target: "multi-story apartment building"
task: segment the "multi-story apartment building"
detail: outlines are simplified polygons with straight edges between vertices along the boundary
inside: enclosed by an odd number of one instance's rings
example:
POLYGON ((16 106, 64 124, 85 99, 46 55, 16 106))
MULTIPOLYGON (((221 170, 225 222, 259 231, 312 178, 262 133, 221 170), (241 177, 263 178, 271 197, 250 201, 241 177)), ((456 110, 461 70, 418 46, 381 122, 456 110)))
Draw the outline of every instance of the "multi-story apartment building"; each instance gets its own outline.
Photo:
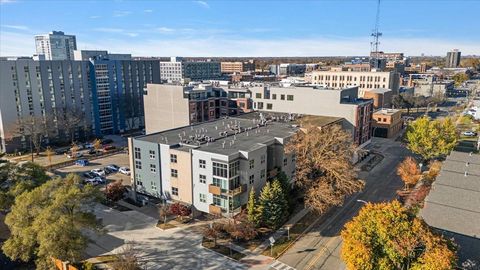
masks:
POLYGON ((146 133, 149 134, 183 126, 213 120, 225 116, 237 115, 240 113, 252 111, 252 106, 248 90, 241 88, 237 88, 220 87, 220 85, 199 83, 191 83, 187 85, 175 84, 147 84, 147 90, 143 97, 145 108, 146 133))
POLYGON ((284 63, 277 65, 270 65, 270 72, 278 76, 291 76, 302 75, 305 73, 306 69, 306 64, 285 63, 284 63))
POLYGON ((171 61, 169 62, 160 61, 160 76, 162 81, 169 82, 179 82, 185 79, 195 81, 202 80, 217 79, 221 77, 221 67, 220 62, 212 61, 209 60, 205 61, 185 61, 180 57, 171 57, 171 61))
POLYGON ((196 210, 209 214, 229 216, 236 214, 247 204, 249 191, 253 188, 258 196, 267 179, 275 177, 282 170, 289 179, 293 180, 295 169, 295 156, 284 152, 284 145, 297 129, 286 117, 276 121, 270 120, 258 113, 251 113, 239 116, 219 119, 190 126, 183 127, 129 139, 129 152, 132 182, 133 189, 138 192, 167 200, 179 201, 192 206, 196 210))
POLYGON ((373 101, 358 98, 358 87, 354 86, 340 89, 305 86, 293 86, 285 87, 268 85, 249 87, 252 97, 254 110, 264 111, 303 114, 319 116, 324 116, 341 117, 346 119, 343 125, 344 129, 350 131, 354 142, 360 146, 370 141, 370 125, 373 108, 373 101))
POLYGON ((233 62, 221 62, 221 72, 229 74, 234 73, 238 73, 251 71, 255 71, 255 64, 254 60, 250 60, 248 61, 240 62, 242 61, 233 62))
POLYGON ((89 66, 87 62, 81 61, 56 60, 52 61, 35 61, 30 58, 15 58, 8 60, 0 60, 0 152, 10 152, 19 151, 28 148, 28 134, 21 135, 14 131, 18 129, 17 123, 30 117, 42 120, 53 132, 45 132, 45 142, 53 141, 57 139, 72 137, 62 129, 64 122, 69 120, 61 117, 67 112, 81 114, 81 122, 73 135, 75 139, 83 139, 89 137, 92 129, 92 95, 89 84, 89 66))
POLYGON ((45 60, 74 60, 74 52, 77 48, 76 39, 75 35, 66 35, 61 31, 53 31, 48 34, 35 36, 36 49, 36 53, 45 55, 45 60))
POLYGON ((446 60, 445 68, 455 68, 459 66, 460 64, 461 56, 461 52, 457 49, 455 49, 447 53, 446 60))
POLYGON ((359 72, 347 71, 340 68, 337 69, 333 69, 329 71, 312 71, 312 84, 326 87, 339 89, 349 87, 358 86, 359 91, 358 96, 362 98, 365 91, 377 88, 384 88, 391 89, 394 95, 398 93, 399 83, 399 74, 395 72, 382 72, 378 71, 366 72, 359 72))

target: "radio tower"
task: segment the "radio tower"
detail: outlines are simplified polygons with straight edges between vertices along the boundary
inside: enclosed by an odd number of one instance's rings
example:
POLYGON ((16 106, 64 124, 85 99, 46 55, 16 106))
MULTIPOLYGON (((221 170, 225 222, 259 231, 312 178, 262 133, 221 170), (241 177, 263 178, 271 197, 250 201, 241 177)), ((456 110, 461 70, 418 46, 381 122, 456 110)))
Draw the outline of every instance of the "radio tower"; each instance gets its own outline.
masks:
POLYGON ((379 37, 383 35, 379 31, 380 9, 380 1, 382 0, 378 0, 377 5, 376 18, 375 23, 375 27, 371 35, 373 37, 373 41, 369 44, 371 44, 371 57, 373 61, 374 66, 372 67, 377 68, 378 68, 378 48, 380 43, 379 41, 379 37))

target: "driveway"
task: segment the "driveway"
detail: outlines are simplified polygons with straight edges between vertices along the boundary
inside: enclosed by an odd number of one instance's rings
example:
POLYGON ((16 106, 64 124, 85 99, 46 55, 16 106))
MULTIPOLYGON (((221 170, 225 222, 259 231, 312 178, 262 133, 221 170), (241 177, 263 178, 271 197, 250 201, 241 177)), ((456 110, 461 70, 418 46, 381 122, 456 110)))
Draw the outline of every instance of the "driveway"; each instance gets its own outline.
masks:
POLYGON ((99 236, 90 235, 94 242, 88 246, 86 253, 90 256, 94 256, 117 253, 122 251, 126 244, 130 243, 139 251, 140 261, 145 264, 146 269, 179 269, 183 270, 190 269, 246 269, 247 267, 228 258, 206 249, 201 246, 202 235, 190 229, 176 228, 164 231, 156 227, 157 220, 139 212, 135 211, 130 211, 120 212, 102 205, 97 205, 94 210, 97 217, 102 218, 107 233, 99 236))

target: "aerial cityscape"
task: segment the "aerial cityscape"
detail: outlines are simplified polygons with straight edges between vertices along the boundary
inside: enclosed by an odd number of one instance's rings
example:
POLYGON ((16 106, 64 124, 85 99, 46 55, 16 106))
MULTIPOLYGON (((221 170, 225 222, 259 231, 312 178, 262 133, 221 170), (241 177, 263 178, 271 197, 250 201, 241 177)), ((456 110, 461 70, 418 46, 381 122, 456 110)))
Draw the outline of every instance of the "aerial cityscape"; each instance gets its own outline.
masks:
POLYGON ((0 0, 0 270, 82 270, 229 269, 280 270, 480 270, 480 34, 480 0, 398 0, 202 1, 106 0, 100 1, 34 0, 0 0))

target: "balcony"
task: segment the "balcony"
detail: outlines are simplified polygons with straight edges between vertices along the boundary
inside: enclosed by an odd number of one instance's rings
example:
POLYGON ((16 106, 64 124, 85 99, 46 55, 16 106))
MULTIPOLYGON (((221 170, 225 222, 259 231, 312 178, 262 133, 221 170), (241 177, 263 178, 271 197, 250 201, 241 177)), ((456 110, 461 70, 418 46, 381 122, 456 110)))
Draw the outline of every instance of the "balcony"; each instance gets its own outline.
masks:
POLYGON ((217 186, 210 184, 209 185, 209 193, 216 195, 221 195, 221 188, 217 186))
POLYGON ((244 184, 236 188, 228 191, 227 194, 227 195, 231 196, 235 196, 241 194, 247 190, 247 186, 248 185, 244 184))
POLYGON ((221 215, 222 213, 222 208, 216 205, 212 204, 210 204, 209 207, 209 213, 213 215, 221 215))

